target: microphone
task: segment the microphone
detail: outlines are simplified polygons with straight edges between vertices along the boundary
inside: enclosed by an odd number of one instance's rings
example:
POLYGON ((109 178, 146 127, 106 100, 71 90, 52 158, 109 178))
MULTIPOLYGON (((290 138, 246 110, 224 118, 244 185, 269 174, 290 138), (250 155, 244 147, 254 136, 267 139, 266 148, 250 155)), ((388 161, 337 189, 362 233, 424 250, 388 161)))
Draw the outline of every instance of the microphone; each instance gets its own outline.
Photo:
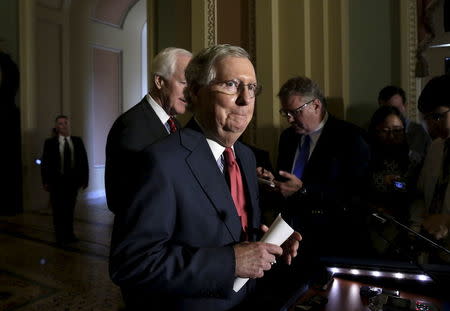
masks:
POLYGON ((378 213, 372 213, 371 215, 383 223, 387 222, 388 220, 392 222, 401 228, 411 233, 416 236, 425 241, 429 244, 448 254, 450 254, 450 250, 444 247, 428 238, 421 234, 415 231, 402 223, 398 221, 393 217, 389 215, 383 213, 381 217, 378 213))
MULTIPOLYGON (((383 224, 389 221, 391 222, 400 228, 410 233, 424 241, 429 244, 450 255, 450 251, 446 248, 433 241, 421 234, 413 230, 407 226, 398 221, 393 217, 384 213, 378 213, 376 212, 371 214, 371 215, 383 224)), ((434 281, 438 288, 442 287, 443 288, 448 286, 448 280, 445 279, 445 276, 443 276, 434 271, 432 271, 421 264, 417 260, 406 253, 397 248, 400 254, 407 257, 411 263, 417 266, 422 272, 430 277, 434 281)), ((389 244, 395 246, 396 243, 390 240, 386 240, 389 244)))

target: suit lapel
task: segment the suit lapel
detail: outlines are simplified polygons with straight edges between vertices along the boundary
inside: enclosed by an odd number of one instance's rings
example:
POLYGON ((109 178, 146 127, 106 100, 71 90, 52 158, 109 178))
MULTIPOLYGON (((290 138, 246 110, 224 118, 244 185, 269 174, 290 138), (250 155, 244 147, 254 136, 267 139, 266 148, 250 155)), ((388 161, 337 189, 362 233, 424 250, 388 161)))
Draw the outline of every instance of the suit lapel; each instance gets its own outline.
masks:
POLYGON ((191 120, 187 126, 180 132, 181 144, 192 152, 186 159, 187 164, 190 168, 192 173, 211 202, 213 207, 221 218, 235 242, 240 242, 241 224, 224 176, 220 171, 215 160, 204 135, 199 130, 198 125, 191 120))
POLYGON ((61 160, 61 156, 59 146, 59 136, 57 135, 53 138, 52 139, 52 153, 54 154, 55 158, 58 161, 55 161, 56 167, 59 171, 61 168, 62 163, 61 160))
POLYGON ((334 142, 330 142, 330 138, 329 131, 333 121, 330 114, 329 117, 323 128, 319 138, 314 149, 312 153, 305 169, 304 177, 308 177, 311 171, 316 171, 314 168, 320 167, 323 163, 323 157, 329 154, 329 146, 333 146, 334 142))
POLYGON ((295 133, 295 132, 291 127, 287 130, 291 132, 287 133, 289 134, 289 138, 285 144, 283 148, 285 150, 281 153, 285 155, 283 159, 280 159, 278 163, 279 163, 278 167, 281 171, 282 170, 286 171, 290 173, 293 167, 295 158, 295 154, 296 154, 301 137, 301 135, 295 133))
POLYGON ((147 100, 145 96, 144 98, 140 103, 144 112, 145 118, 149 121, 145 123, 151 128, 149 130, 154 133, 159 137, 163 137, 169 135, 165 126, 161 121, 147 100))

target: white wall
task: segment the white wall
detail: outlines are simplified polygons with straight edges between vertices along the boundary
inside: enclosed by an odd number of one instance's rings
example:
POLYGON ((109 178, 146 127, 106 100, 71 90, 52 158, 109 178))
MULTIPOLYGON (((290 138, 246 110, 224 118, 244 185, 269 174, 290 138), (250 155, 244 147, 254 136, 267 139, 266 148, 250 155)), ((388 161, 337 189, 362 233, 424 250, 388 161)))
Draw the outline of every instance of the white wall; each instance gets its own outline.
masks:
POLYGON ((21 103, 22 162, 24 185, 24 209, 38 209, 48 206, 48 194, 42 190, 39 166, 35 164, 35 159, 41 156, 44 140, 50 136, 50 130, 54 123, 54 118, 59 114, 66 114, 72 119, 72 135, 81 136, 85 143, 90 164, 90 185, 80 198, 100 196, 104 193, 104 161, 100 164, 98 159, 104 158, 106 135, 116 116, 128 109, 141 99, 141 52, 141 38, 142 28, 146 21, 146 0, 140 0, 129 10, 122 29, 94 21, 91 17, 96 1, 86 0, 72 1, 68 0, 54 1, 20 0, 19 5, 20 35, 21 87, 20 91, 21 103), (102 113, 94 114, 97 102, 93 102, 94 95, 99 95, 99 89, 94 89, 93 78, 94 70, 93 56, 96 48, 119 52, 115 66, 118 82, 115 89, 102 89, 106 98, 114 98, 116 109, 114 117, 106 118, 102 113))
POLYGON ((98 153, 104 153, 105 145, 96 145, 93 137, 96 130, 103 130, 106 136, 114 120, 108 120, 103 124, 97 124, 99 117, 94 115, 93 90, 92 76, 93 72, 93 49, 97 48, 121 52, 120 77, 121 90, 119 90, 120 97, 119 101, 120 109, 119 113, 127 110, 141 100, 142 69, 141 64, 142 55, 141 42, 141 34, 142 28, 146 22, 146 0, 140 0, 129 11, 122 29, 94 21, 88 18, 95 2, 87 0, 81 1, 72 1, 71 14, 71 68, 71 106, 72 114, 78 121, 74 126, 82 131, 82 135, 87 146, 90 163, 90 184, 85 195, 89 197, 96 197, 104 194, 104 163, 94 163, 93 159, 99 157, 98 153))

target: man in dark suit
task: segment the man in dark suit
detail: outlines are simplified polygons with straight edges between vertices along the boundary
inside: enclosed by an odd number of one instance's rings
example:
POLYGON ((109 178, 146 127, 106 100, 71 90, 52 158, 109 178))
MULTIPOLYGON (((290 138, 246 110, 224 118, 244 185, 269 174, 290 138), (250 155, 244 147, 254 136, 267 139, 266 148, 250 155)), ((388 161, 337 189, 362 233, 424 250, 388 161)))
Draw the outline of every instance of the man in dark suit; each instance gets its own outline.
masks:
POLYGON ((84 189, 88 187, 89 171, 87 155, 84 145, 80 137, 70 135, 70 125, 68 117, 61 115, 56 118, 55 123, 55 127, 56 135, 46 140, 44 146, 41 167, 41 173, 44 189, 50 193, 50 200, 52 209, 55 232, 57 242, 63 244, 77 241, 73 230, 74 210, 78 192, 80 188, 84 189))
POLYGON ((149 94, 144 97, 142 101, 121 115, 114 123, 108 135, 106 149, 105 182, 105 187, 108 206, 111 211, 116 212, 116 206, 123 206, 133 191, 135 176, 133 175, 139 168, 138 153, 151 144, 174 131, 181 126, 174 116, 185 112, 186 104, 183 92, 186 83, 184 72, 192 54, 184 49, 174 48, 166 48, 155 57, 152 66, 152 82, 149 94))
MULTIPOLYGON (((253 289, 255 280, 251 280, 237 292, 232 290, 235 277, 252 278, 261 278, 284 250, 279 246, 255 241, 260 230, 260 217, 254 155, 250 149, 237 140, 251 120, 256 96, 259 91, 253 66, 246 51, 238 47, 226 45, 217 45, 203 50, 192 59, 186 70, 187 87, 185 94, 194 116, 184 129, 147 148, 144 152, 146 166, 141 168, 143 177, 130 205, 120 209, 115 217, 111 247, 110 272, 112 280, 121 287, 127 307, 131 310, 230 310, 240 305, 253 289)), ((285 244, 284 258, 289 264, 296 255, 300 236, 296 231, 285 244)))
MULTIPOLYGON (((361 130, 352 124, 335 118, 327 112, 324 96, 316 83, 305 77, 296 77, 287 81, 281 88, 278 95, 281 102, 281 115, 286 117, 291 127, 283 131, 280 137, 278 159, 279 181, 275 181, 276 188, 285 199, 285 214, 291 221, 295 229, 302 233, 304 240, 303 247, 309 247, 321 254, 349 251, 344 247, 351 244, 347 238, 358 236, 358 224, 364 221, 362 200, 361 196, 365 189, 369 156, 369 150, 361 135, 361 130)), ((259 170, 260 175, 273 180, 273 175, 259 170)))

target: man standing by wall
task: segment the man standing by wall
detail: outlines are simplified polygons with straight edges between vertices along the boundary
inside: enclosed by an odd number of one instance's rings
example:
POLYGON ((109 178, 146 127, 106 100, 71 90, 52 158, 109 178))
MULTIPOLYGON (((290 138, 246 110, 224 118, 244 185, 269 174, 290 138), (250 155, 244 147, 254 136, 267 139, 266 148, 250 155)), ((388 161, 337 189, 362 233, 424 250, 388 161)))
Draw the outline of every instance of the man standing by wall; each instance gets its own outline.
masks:
POLYGON ((183 92, 186 84, 184 71, 191 58, 191 53, 183 49, 175 48, 166 48, 155 57, 152 66, 152 84, 149 94, 144 97, 142 101, 120 116, 113 125, 108 135, 106 150, 105 184, 108 207, 111 211, 116 212, 116 207, 123 205, 133 190, 134 172, 139 171, 137 154, 146 147, 180 128, 180 124, 174 116, 186 112, 186 102, 183 92))
POLYGON ((67 116, 61 115, 56 118, 55 123, 56 136, 45 140, 41 166, 41 173, 44 189, 50 193, 50 200, 52 208, 55 233, 57 242, 61 244, 71 243, 77 241, 73 228, 74 212, 78 192, 80 188, 84 189, 88 187, 89 172, 88 161, 86 151, 82 139, 79 137, 70 135, 70 122, 67 116))

